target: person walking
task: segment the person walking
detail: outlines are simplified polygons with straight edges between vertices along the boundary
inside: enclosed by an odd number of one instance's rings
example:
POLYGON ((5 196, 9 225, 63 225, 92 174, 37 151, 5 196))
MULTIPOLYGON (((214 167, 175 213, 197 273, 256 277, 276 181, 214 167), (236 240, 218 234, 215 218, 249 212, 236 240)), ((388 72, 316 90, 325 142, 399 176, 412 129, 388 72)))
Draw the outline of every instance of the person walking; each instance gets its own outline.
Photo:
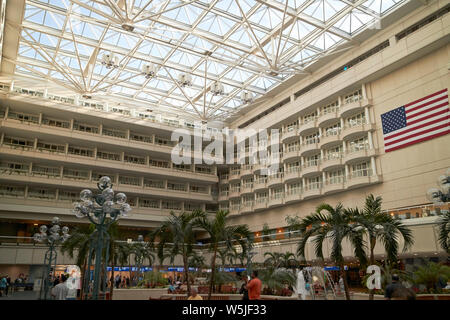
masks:
POLYGON ((121 280, 121 275, 117 274, 115 278, 115 283, 116 289, 118 289, 121 283, 122 279, 121 280))
POLYGON ((306 300, 306 296, 307 296, 309 291, 306 286, 307 284, 304 274, 303 270, 300 270, 297 275, 296 292, 300 300, 306 300))
POLYGON ((52 288, 51 293, 55 300, 66 300, 67 296, 69 292, 69 289, 66 283, 65 283, 67 279, 65 275, 63 273, 60 278, 61 278, 61 282, 52 288))
POLYGON ((242 279, 244 281, 240 289, 239 293, 242 294, 243 294, 242 300, 249 300, 248 290, 247 287, 248 279, 245 275, 242 279))
POLYGON ((4 292, 6 296, 6 290, 7 282, 6 277, 1 277, 0 280, 0 297, 4 296, 3 295, 4 292))
POLYGON ((251 278, 252 278, 246 286, 248 291, 249 296, 249 300, 259 300, 262 286, 262 282, 261 281, 258 277, 258 271, 256 270, 252 272, 251 278))
POLYGON ((394 291, 399 291, 397 292, 405 291, 402 289, 406 289, 400 281, 399 277, 397 274, 393 274, 392 277, 392 283, 386 286, 385 293, 385 298, 386 300, 390 300, 394 297, 393 296, 394 291))

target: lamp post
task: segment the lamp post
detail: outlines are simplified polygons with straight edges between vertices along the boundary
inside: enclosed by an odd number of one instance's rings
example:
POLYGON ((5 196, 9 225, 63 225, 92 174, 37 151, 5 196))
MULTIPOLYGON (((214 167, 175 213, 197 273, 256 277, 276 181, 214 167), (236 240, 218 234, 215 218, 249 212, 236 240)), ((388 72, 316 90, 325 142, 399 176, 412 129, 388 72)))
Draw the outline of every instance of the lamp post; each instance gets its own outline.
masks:
POLYGON ((52 221, 52 227, 49 228, 45 225, 40 226, 40 233, 35 233, 33 237, 35 242, 44 243, 49 247, 45 254, 44 263, 44 268, 39 296, 39 300, 48 300, 50 296, 48 296, 51 283, 50 275, 53 276, 56 268, 57 253, 56 246, 62 243, 70 237, 69 233, 69 228, 66 226, 60 228, 60 220, 58 217, 54 217, 52 221))
POLYGON ((119 193, 114 196, 111 179, 106 176, 102 176, 97 184, 99 190, 99 194, 94 194, 91 190, 85 189, 80 192, 80 197, 81 201, 73 203, 73 212, 77 218, 82 218, 87 217, 91 223, 95 224, 95 230, 90 237, 88 264, 84 277, 85 300, 89 295, 90 271, 93 257, 95 259, 93 276, 92 299, 97 301, 99 298, 100 287, 103 283, 103 291, 106 291, 107 283, 107 265, 109 258, 109 245, 110 237, 108 233, 109 226, 120 218, 118 217, 127 217, 131 209, 130 205, 126 202, 127 198, 124 193, 119 193), (101 260, 104 255, 104 261, 101 260), (100 275, 103 271, 103 276, 100 275))

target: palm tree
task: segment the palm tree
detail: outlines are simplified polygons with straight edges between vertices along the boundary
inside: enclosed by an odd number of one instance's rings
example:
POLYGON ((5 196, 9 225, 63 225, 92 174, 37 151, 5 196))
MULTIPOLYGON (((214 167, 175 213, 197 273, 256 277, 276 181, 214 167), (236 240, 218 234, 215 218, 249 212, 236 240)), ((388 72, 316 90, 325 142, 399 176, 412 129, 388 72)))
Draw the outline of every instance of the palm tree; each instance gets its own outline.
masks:
MULTIPOLYGON (((95 231, 95 226, 92 224, 88 225, 84 225, 76 227, 73 231, 71 235, 62 245, 61 249, 61 253, 66 254, 72 259, 76 256, 76 265, 81 266, 81 278, 80 283, 85 283, 83 278, 86 272, 88 256, 89 256, 90 238, 91 234, 95 231)), ((82 285, 81 288, 80 297, 82 300, 84 289, 82 285)))
POLYGON ((182 257, 184 269, 184 275, 187 282, 187 295, 189 298, 190 290, 190 286, 188 264, 188 257, 192 254, 195 237, 194 229, 197 224, 197 220, 204 217, 204 213, 200 211, 194 211, 190 213, 184 212, 177 215, 175 213, 171 212, 168 218, 161 225, 151 233, 152 244, 158 236, 160 242, 156 245, 159 253, 164 251, 164 249, 170 244, 170 251, 173 257, 180 254, 182 257))
POLYGON ((441 217, 438 223, 439 236, 438 239, 439 242, 441 247, 449 254, 450 254, 450 211, 448 211, 441 217))
MULTIPOLYGON (((374 266, 375 264, 374 250, 378 239, 383 244, 387 257, 387 263, 392 264, 396 263, 398 256, 398 239, 400 235, 404 240, 403 252, 412 246, 414 242, 411 230, 401 222, 395 219, 387 213, 381 211, 382 197, 374 197, 372 193, 366 197, 365 206, 362 212, 357 209, 349 209, 349 214, 352 216, 355 223, 354 227, 361 230, 368 235, 369 243, 369 252, 370 250, 369 263, 374 266)), ((369 294, 369 299, 373 301, 374 295, 374 290, 371 290, 369 294)))
POLYGON ((281 257, 282 261, 281 266, 288 269, 292 268, 297 266, 297 259, 295 258, 295 254, 290 252, 285 252, 281 257))
POLYGON ((218 211, 213 218, 209 218, 205 215, 198 219, 198 223, 201 228, 207 232, 210 238, 210 244, 209 248, 212 253, 211 264, 211 273, 209 287, 208 299, 210 300, 214 283, 216 268, 216 259, 219 248, 219 245, 227 247, 231 250, 236 243, 242 247, 242 251, 246 253, 247 246, 250 242, 251 237, 251 233, 247 225, 226 226, 226 218, 230 212, 226 211, 218 211))
POLYGON ((440 281, 446 282, 450 277, 450 267, 437 263, 429 262, 428 264, 423 266, 419 267, 417 271, 414 272, 414 282, 417 284, 421 284, 425 285, 428 290, 432 290, 435 292, 440 292, 441 288, 438 285, 440 281))
POLYGON ((302 219, 299 229, 302 234, 298 243, 297 254, 304 259, 307 241, 311 238, 314 244, 315 255, 323 261, 324 260, 323 251, 323 243, 328 238, 332 241, 332 247, 330 257, 339 267, 344 283, 346 299, 350 301, 346 272, 344 269, 344 258, 342 252, 342 243, 345 239, 349 240, 354 250, 354 254, 364 266, 367 260, 364 250, 364 242, 362 232, 354 229, 351 224, 352 223, 351 216, 343 207, 340 203, 334 208, 328 204, 321 204, 316 208, 316 212, 302 219), (326 215, 321 212, 326 210, 326 215))
POLYGON ((264 260, 264 265, 270 268, 276 269, 280 267, 282 263, 282 253, 278 252, 265 252, 264 254, 265 262, 264 260))
POLYGON ((280 290, 282 289, 286 286, 284 285, 295 286, 297 278, 295 274, 290 270, 283 268, 276 268, 270 267, 265 269, 261 273, 261 280, 267 287, 272 293, 274 289, 275 290, 280 290))

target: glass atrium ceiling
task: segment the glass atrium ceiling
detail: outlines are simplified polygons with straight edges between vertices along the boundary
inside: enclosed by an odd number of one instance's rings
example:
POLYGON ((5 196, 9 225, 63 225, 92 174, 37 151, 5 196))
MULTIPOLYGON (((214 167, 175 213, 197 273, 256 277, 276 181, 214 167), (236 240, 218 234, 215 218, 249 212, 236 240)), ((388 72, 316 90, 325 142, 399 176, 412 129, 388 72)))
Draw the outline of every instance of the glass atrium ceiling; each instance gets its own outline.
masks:
POLYGON ((226 120, 242 108, 296 74, 304 73, 304 69, 322 57, 332 52, 366 28, 374 28, 380 19, 408 0, 177 0, 27 0, 22 24, 15 73, 45 78, 72 93, 102 101, 119 101, 131 107, 145 107, 155 111, 188 116, 203 120, 226 120))

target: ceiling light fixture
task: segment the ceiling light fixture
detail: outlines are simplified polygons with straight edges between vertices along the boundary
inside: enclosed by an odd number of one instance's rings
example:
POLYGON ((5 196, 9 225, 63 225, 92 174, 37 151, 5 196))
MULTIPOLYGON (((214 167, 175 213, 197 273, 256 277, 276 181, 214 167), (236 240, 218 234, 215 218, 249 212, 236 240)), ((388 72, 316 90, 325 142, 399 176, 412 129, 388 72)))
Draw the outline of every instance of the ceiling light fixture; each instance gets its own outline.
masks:
POLYGON ((102 65, 105 65, 107 69, 110 69, 119 67, 119 58, 112 53, 108 53, 110 54, 104 54, 101 61, 102 65))

